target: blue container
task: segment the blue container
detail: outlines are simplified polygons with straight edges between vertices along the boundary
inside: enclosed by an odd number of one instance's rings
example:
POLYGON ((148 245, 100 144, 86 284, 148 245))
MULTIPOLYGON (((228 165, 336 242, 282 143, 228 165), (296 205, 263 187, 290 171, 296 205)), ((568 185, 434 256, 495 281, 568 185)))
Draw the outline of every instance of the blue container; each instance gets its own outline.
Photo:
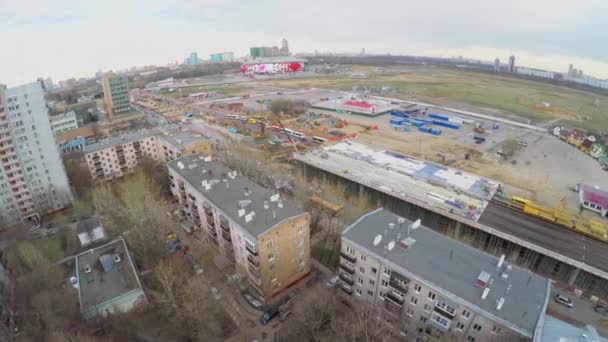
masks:
POLYGON ((446 121, 436 120, 432 120, 432 124, 439 126, 441 126, 453 129, 459 129, 460 127, 460 125, 446 121))
POLYGON ((392 117, 393 116, 401 117, 405 118, 409 118, 410 114, 406 113, 402 111, 395 111, 397 110, 391 112, 392 117))
POLYGON ((395 118, 390 120, 390 124, 396 125, 400 125, 408 121, 407 119, 403 118, 395 118))
POLYGON ((448 121, 449 119, 449 117, 445 115, 434 113, 432 113, 428 115, 430 118, 441 120, 448 121))

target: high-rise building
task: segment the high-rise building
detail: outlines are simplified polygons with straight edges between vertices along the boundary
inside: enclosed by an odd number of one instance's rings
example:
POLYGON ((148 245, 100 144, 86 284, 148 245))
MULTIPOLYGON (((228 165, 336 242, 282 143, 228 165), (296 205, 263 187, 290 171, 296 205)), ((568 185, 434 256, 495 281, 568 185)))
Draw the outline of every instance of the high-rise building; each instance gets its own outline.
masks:
POLYGON ((494 71, 496 72, 500 72, 500 59, 498 58, 496 58, 494 62, 494 71))
POLYGON ((214 161, 209 157, 198 155, 188 155, 168 163, 170 186, 172 194, 183 208, 193 230, 203 231, 210 242, 214 244, 219 252, 231 262, 249 285, 250 293, 259 300, 266 303, 275 295, 296 283, 310 273, 310 215, 296 208, 293 204, 283 200, 279 195, 259 186, 247 178, 214 161))
POLYGON ((280 52, 282 56, 287 56, 290 54, 289 51, 288 41, 284 38, 283 37, 280 52))
POLYGON ((199 64, 198 55, 196 52, 191 52, 190 54, 189 61, 189 65, 197 65, 199 64))
POLYGON ((394 330, 394 336, 403 335, 410 341, 442 340, 449 341, 528 341, 541 335, 544 318, 551 292, 551 282, 545 278, 511 264, 504 255, 499 259, 420 225, 420 221, 412 222, 382 209, 378 209, 361 217, 342 233, 339 270, 340 288, 360 300, 378 308, 379 314, 394 330))
POLYGON ((45 99, 45 90, 43 80, 8 89, 0 84, 0 161, 0 224, 11 224, 20 221, 30 224, 38 224, 42 215, 64 208, 72 202, 72 196, 66 174, 52 131, 45 99))
POLYGON ((283 39, 281 49, 276 46, 268 47, 254 47, 250 48, 250 57, 255 59, 256 58, 280 57, 289 56, 289 52, 288 41, 285 39, 283 39))
POLYGON ((511 56, 509 57, 508 72, 513 73, 515 72, 515 56, 511 56))
POLYGON ((233 62, 234 60, 234 53, 232 52, 224 52, 220 53, 211 54, 209 59, 213 62, 233 62))
POLYGON ((102 83, 107 113, 110 119, 116 115, 127 112, 131 109, 130 103, 127 77, 110 74, 104 77, 102 83))

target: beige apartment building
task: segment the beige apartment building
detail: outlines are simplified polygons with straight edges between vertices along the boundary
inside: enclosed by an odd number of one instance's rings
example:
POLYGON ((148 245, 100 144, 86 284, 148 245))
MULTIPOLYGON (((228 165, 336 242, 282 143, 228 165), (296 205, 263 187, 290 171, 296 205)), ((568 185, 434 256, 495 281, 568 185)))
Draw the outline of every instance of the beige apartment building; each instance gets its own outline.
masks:
POLYGON ((281 199, 280 195, 272 193, 208 157, 200 155, 188 155, 168 163, 169 175, 172 193, 185 210, 188 217, 196 229, 203 231, 219 252, 234 264, 237 271, 246 278, 252 295, 265 302, 308 275, 310 271, 310 215, 298 209, 292 204, 281 199))
POLYGON ((144 157, 159 161, 168 162, 185 154, 200 153, 211 155, 212 151, 212 144, 210 140, 197 133, 189 131, 181 131, 176 127, 171 126, 162 128, 155 128, 148 130, 144 130, 113 137, 85 146, 84 151, 86 162, 93 179, 97 181, 109 180, 121 177, 133 171, 144 157))
POLYGON ((503 258, 498 259, 422 226, 382 209, 378 209, 363 216, 342 233, 342 239, 339 271, 340 287, 358 299, 378 309, 381 316, 396 335, 405 341, 465 341, 469 342, 530 341, 541 335, 546 309, 550 295, 550 280, 510 264, 503 258))

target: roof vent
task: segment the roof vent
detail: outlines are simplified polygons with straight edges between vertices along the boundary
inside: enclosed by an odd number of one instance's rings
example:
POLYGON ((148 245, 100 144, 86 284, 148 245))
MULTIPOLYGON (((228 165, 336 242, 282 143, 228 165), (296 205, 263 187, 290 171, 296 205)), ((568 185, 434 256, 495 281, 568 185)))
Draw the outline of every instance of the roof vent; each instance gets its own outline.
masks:
POLYGON ((509 276, 508 273, 504 272, 502 273, 501 274, 501 278, 504 280, 508 279, 509 276))
POLYGON ((250 214, 252 213, 245 215, 245 221, 246 223, 250 222, 253 218, 254 217, 250 214))
POLYGON ((505 254, 502 254, 499 260, 497 265, 497 269, 500 269, 502 266, 505 260, 506 256, 505 254))
POLYGON ((264 209, 267 210, 269 209, 269 206, 268 201, 264 201, 264 209))
POLYGON ((391 240, 388 244, 387 248, 390 252, 394 247, 395 245, 395 241, 391 240))
POLYGON ((238 216, 241 217, 245 215, 245 209, 239 209, 238 212, 238 216))
POLYGON ((113 259, 115 263, 117 263, 121 262, 121 258, 119 254, 117 254, 117 253, 113 255, 113 259))
POLYGON ((393 229, 395 226, 396 225, 392 222, 391 221, 388 225, 390 229, 393 229))
POLYGON ((485 288, 483 292, 481 297, 483 301, 484 300, 487 298, 487 297, 490 291, 490 289, 489 288, 485 288))
POLYGON ((478 276, 475 282, 475 285, 480 287, 485 288, 487 287, 490 281, 491 276, 488 272, 482 271, 481 272, 478 276))
POLYGON ((400 245, 399 243, 400 248, 404 249, 408 249, 412 247, 416 241, 414 238, 408 237, 400 241, 400 245))
POLYGON ((511 264, 507 264, 506 267, 506 271, 509 272, 512 270, 512 266, 511 264))
POLYGON ((204 160, 206 162, 211 162, 212 160, 213 159, 209 156, 207 157, 205 157, 204 160))
POLYGON ((496 309, 499 311, 500 311, 505 302, 504 296, 503 298, 502 296, 498 302, 496 309))
POLYGON ((283 208, 283 202, 281 201, 279 201, 277 205, 278 207, 279 208, 283 208))
POLYGON ((380 243, 382 239, 382 235, 380 234, 378 234, 374 239, 373 244, 375 245, 373 246, 377 246, 380 243))
POLYGON ((276 202, 279 201, 280 195, 278 194, 274 194, 276 195, 272 195, 270 198, 271 203, 272 202, 276 202))
POLYGON ((85 274, 91 273, 92 271, 92 270, 89 264, 87 264, 84 266, 84 270, 85 274))

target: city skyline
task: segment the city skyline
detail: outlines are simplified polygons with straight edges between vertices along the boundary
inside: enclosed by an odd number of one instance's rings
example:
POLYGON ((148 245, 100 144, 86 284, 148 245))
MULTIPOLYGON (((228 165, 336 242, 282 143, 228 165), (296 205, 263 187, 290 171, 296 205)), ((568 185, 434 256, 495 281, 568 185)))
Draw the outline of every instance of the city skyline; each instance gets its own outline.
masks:
POLYGON ((143 65, 163 65, 183 58, 194 50, 204 57, 218 51, 232 51, 243 57, 251 46, 277 45, 283 37, 289 39, 294 53, 319 51, 356 52, 364 48, 368 54, 383 53, 450 57, 459 55, 492 61, 497 55, 503 60, 515 54, 519 65, 565 72, 571 63, 600 78, 608 78, 608 46, 604 33, 608 29, 604 14, 608 13, 608 5, 596 0, 579 3, 563 0, 558 3, 541 1, 531 4, 520 0, 490 6, 477 0, 468 0, 457 5, 439 4, 437 0, 422 4, 384 0, 370 4, 362 3, 344 13, 347 3, 339 2, 315 6, 311 4, 295 12, 290 10, 293 5, 271 1, 248 7, 243 1, 183 1, 175 3, 133 1, 126 4, 110 1, 99 4, 82 3, 70 0, 59 0, 49 3, 32 0, 19 2, 0 2, 0 27, 7 45, 0 70, 1 82, 12 85, 28 82, 38 77, 51 77, 56 80, 92 75, 97 70, 114 70, 143 65), (319 25, 317 18, 325 16, 331 23, 339 14, 343 20, 330 31, 326 25, 319 25), (206 39, 196 39, 196 31, 206 39), (534 15, 523 15, 521 8, 534 15))

